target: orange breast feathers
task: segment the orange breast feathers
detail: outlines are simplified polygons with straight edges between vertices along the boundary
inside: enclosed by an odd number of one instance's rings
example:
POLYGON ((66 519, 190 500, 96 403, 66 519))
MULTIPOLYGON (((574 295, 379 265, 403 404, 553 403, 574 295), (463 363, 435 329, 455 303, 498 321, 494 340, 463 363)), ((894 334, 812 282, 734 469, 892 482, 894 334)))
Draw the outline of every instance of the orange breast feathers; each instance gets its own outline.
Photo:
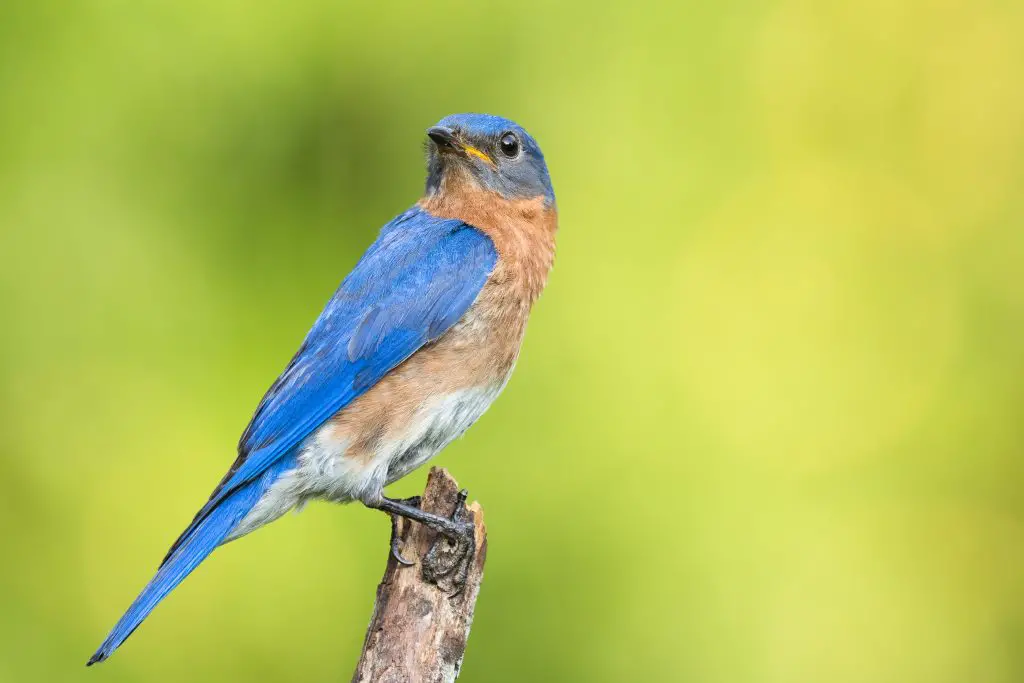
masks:
POLYGON ((521 321, 503 320, 514 328, 518 325, 524 326, 530 309, 543 289, 554 260, 557 225, 557 210, 542 197, 530 199, 507 199, 496 193, 467 184, 421 199, 419 206, 437 217, 457 219, 482 231, 492 239, 499 257, 494 271, 478 298, 475 308, 490 309, 502 317, 513 315, 521 321))

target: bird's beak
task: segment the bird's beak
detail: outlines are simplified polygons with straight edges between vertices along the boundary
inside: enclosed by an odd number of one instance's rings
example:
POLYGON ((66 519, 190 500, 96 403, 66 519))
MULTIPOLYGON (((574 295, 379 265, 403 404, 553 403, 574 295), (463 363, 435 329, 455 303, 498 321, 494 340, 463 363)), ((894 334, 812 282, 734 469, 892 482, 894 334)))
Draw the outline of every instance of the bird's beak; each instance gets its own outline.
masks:
POLYGON ((454 131, 448 128, 440 126, 435 126, 427 129, 427 135, 435 144, 439 150, 456 149, 459 144, 455 136, 454 131))
POLYGON ((491 166, 495 166, 493 159, 486 153, 462 141, 451 128, 440 126, 434 126, 427 130, 427 134, 441 153, 452 152, 468 157, 476 157, 491 166))

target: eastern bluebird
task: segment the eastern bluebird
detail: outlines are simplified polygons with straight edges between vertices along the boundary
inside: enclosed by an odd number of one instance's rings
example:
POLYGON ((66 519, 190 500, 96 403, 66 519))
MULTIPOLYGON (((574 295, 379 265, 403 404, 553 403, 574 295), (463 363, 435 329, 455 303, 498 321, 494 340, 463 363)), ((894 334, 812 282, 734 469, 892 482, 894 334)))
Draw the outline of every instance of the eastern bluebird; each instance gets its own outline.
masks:
MULTIPOLYGON (((493 115, 461 114, 446 117, 428 130, 428 174, 425 194, 414 206, 388 223, 329 301, 286 369, 267 391, 239 442, 237 459, 166 556, 156 574, 124 614, 88 663, 106 660, 161 601, 218 546, 245 535, 313 498, 340 503, 359 501, 372 508, 419 521, 456 540, 472 539, 472 525, 458 517, 446 518, 422 512, 413 502, 386 498, 382 489, 428 461, 483 415, 507 383, 516 361, 531 308, 543 289, 553 261, 557 220, 555 197, 543 155, 535 140, 516 123, 493 115)), ((398 559, 397 537, 392 533, 392 550, 398 559)))

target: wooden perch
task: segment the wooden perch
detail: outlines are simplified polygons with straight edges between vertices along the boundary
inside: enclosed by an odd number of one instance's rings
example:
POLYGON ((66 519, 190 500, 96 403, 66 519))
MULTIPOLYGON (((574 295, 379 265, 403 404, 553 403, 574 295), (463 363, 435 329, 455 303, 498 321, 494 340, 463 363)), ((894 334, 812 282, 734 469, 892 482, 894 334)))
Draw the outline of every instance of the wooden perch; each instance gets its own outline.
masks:
MULTIPOLYGON (((458 553, 457 544, 421 524, 398 517, 397 533, 401 539, 401 554, 415 566, 403 566, 390 553, 382 581, 378 587, 374 609, 353 683, 450 683, 456 679, 460 671, 482 578, 487 546, 482 507, 475 501, 464 513, 472 516, 475 529, 475 553, 458 553), (465 575, 465 584, 459 589, 460 575, 465 575)), ((422 510, 446 517, 452 514, 456 504, 462 505, 457 483, 445 469, 434 467, 430 471, 420 506, 422 510)))

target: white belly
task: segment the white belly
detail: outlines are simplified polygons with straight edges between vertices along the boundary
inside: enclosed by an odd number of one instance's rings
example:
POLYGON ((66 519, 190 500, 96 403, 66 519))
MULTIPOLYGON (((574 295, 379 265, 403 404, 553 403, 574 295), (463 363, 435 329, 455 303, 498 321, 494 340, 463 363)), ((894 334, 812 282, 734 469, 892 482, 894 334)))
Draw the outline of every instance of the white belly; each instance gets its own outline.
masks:
POLYGON ((402 431, 381 440, 370 458, 346 457, 348 441, 337 437, 337 431, 327 424, 307 439, 299 455, 297 467, 281 476, 226 540, 232 540, 276 519, 289 510, 312 499, 322 499, 341 503, 360 500, 370 504, 380 499, 384 486, 399 479, 425 463, 462 434, 482 415, 498 396, 508 380, 489 386, 464 389, 431 399, 420 406, 402 431))
POLYGON ((381 487, 396 481, 428 461, 454 440, 459 437, 483 415, 504 388, 504 382, 496 385, 461 390, 434 400, 421 407, 413 421, 412 426, 401 438, 382 444, 377 457, 388 462, 385 478, 381 487))

